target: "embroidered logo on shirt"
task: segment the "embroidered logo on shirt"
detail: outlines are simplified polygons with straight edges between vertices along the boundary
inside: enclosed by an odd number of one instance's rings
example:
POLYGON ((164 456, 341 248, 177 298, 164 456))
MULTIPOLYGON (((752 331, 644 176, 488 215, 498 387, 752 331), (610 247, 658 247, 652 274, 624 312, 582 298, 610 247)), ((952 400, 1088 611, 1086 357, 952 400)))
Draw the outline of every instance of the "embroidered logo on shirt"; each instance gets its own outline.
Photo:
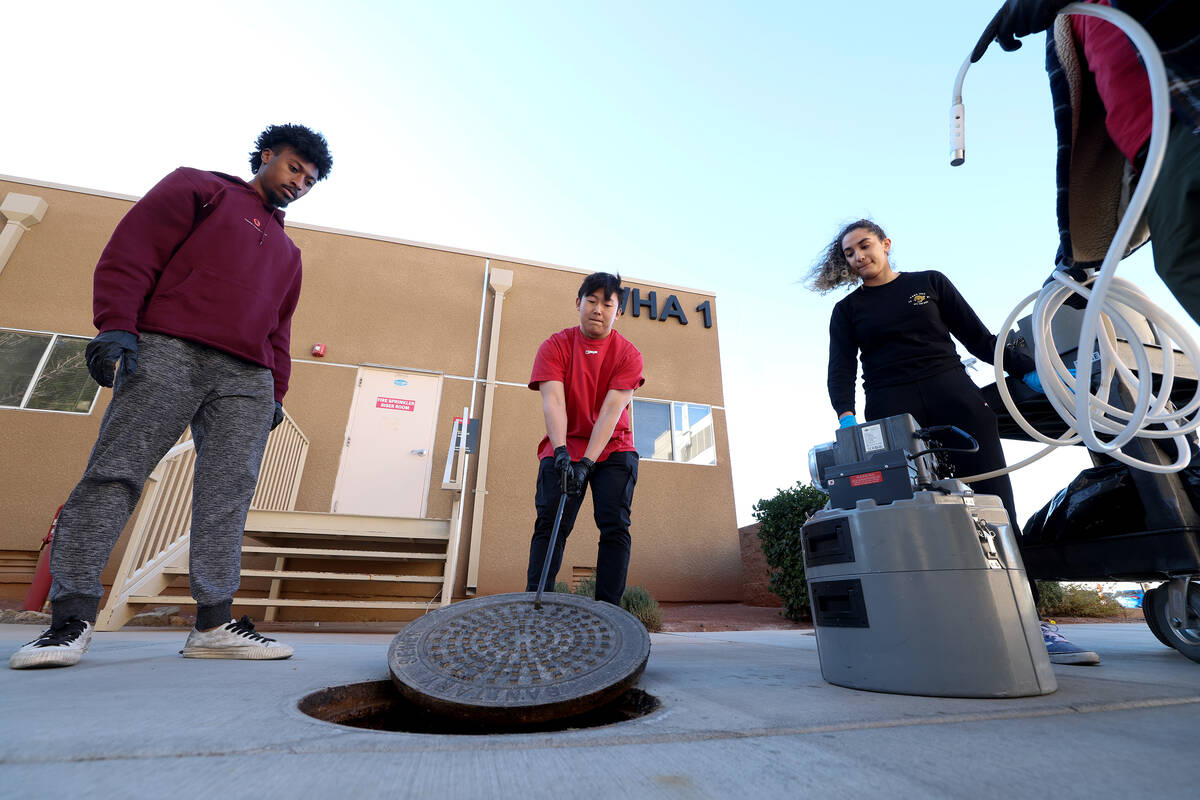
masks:
POLYGON ((926 304, 931 300, 928 294, 924 292, 918 292, 911 295, 907 302, 914 306, 921 306, 926 304))
POLYGON ((263 229, 262 230, 261 222, 256 218, 253 219, 249 218, 244 218, 244 222, 245 221, 250 224, 257 230, 261 233, 263 229))
POLYGON ((584 352, 586 356, 587 355, 591 355, 598 354, 599 350, 589 350, 585 348, 584 352))

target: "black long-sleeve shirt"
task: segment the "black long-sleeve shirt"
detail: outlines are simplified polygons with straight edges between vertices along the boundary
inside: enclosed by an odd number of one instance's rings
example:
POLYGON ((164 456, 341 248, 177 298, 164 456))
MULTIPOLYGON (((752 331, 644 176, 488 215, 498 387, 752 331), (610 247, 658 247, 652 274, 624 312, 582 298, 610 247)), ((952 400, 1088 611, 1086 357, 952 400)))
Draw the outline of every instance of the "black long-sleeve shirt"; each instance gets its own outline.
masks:
MULTIPOLYGON (((973 356, 992 364, 996 339, 946 277, 938 271, 903 272, 884 286, 861 286, 836 304, 831 316, 827 391, 836 414, 854 410, 854 383, 857 372, 856 356, 862 355, 864 391, 916 381, 962 365, 950 336, 957 338, 973 356)), ((1005 354, 1005 369, 1019 376, 1034 369, 1032 360, 1009 349, 1005 354)))

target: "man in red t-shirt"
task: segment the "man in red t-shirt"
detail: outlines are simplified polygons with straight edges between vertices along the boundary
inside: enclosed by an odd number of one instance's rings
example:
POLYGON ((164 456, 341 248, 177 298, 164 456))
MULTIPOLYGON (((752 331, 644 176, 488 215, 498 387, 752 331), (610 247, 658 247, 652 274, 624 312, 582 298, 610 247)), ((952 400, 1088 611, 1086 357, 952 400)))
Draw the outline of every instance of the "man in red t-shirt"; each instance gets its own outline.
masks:
POLYGON ((634 391, 644 383, 641 352, 612 328, 623 307, 624 290, 617 275, 595 272, 583 280, 576 301, 580 324, 556 333, 540 344, 528 387, 541 393, 547 433, 537 448, 540 461, 535 499, 537 512, 528 565, 526 591, 536 591, 560 498, 565 491, 568 496, 544 589, 552 590, 561 563, 563 551, 589 483, 592 489, 595 522, 600 532, 596 576, 596 599, 619 605, 624 591, 630 552, 630 509, 638 472, 638 455, 633 443, 629 409, 634 391))

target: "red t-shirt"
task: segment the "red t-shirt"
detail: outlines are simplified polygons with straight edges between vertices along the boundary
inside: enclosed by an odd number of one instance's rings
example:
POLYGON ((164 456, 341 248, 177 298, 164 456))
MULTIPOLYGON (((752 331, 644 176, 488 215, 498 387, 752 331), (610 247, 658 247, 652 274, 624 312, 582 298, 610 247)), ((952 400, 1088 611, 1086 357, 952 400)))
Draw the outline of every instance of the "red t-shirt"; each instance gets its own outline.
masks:
MULTIPOLYGON (((1093 73, 1097 89, 1106 112, 1106 126, 1109 136, 1123 154, 1132 162, 1149 138, 1152 126, 1152 105, 1146 68, 1139 61, 1134 46, 1123 32, 1113 24, 1095 17, 1073 14, 1070 21, 1075 38, 1082 46, 1089 69, 1093 73)), ((1108 0, 1091 0, 1098 5, 1112 5, 1108 0)))
MULTIPOLYGON (((614 330, 605 339, 595 340, 585 337, 577 326, 554 334, 542 343, 536 354, 529 384, 529 389, 538 390, 541 381, 561 381, 564 386, 567 415, 567 447, 573 461, 583 457, 608 390, 634 390, 644 384, 642 355, 634 345, 614 330)), ((629 407, 621 413, 610 439, 597 460, 602 461, 612 453, 635 450, 630 422, 629 407)), ((548 436, 539 443, 538 458, 554 455, 548 436)))

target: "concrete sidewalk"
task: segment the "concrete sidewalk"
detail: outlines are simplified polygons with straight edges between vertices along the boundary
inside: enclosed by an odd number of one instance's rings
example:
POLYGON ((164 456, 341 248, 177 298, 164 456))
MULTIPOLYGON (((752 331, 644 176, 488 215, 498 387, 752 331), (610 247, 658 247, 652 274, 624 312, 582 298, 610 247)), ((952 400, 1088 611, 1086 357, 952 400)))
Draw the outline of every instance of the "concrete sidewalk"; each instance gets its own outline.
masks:
MULTIPOLYGON (((1054 667, 1060 690, 1045 697, 1003 700, 937 699, 855 691, 828 685, 820 675, 814 636, 804 630, 655 634, 649 664, 639 686, 662 700, 662 709, 643 718, 602 728, 538 734, 463 736, 393 733, 343 727, 308 718, 295 707, 302 697, 324 687, 387 679, 387 634, 287 634, 298 654, 282 663, 193 660, 179 658, 185 631, 133 630, 96 635, 89 653, 76 668, 31 671, 0 670, 0 797, 257 797, 569 798, 581 796, 648 798, 794 797, 820 794, 861 797, 1053 797, 1192 796, 1200 737, 1200 665, 1159 644, 1143 624, 1088 624, 1062 628, 1073 641, 1103 654, 1101 667, 1054 667)), ((32 626, 0 625, 0 656, 41 632, 32 626)))

